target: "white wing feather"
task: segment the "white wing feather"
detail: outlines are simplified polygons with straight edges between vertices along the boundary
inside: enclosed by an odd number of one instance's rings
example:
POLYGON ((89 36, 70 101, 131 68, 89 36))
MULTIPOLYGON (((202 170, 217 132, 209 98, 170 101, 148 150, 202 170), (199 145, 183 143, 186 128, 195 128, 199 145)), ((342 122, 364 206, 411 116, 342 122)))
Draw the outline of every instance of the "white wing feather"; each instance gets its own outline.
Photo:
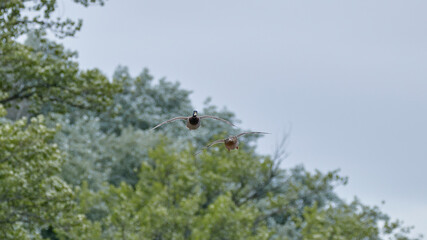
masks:
POLYGON ((152 128, 151 130, 153 130, 165 124, 178 120, 186 120, 190 117, 177 117, 170 119, 159 124, 152 128))
POLYGON ((243 132, 245 133, 241 133, 235 136, 237 137, 237 138, 247 134, 269 134, 271 133, 261 132, 243 132))
POLYGON ((200 119, 209 118, 221 121, 226 123, 232 126, 236 126, 235 125, 228 121, 224 119, 218 117, 206 115, 205 116, 201 116, 199 117, 200 119))

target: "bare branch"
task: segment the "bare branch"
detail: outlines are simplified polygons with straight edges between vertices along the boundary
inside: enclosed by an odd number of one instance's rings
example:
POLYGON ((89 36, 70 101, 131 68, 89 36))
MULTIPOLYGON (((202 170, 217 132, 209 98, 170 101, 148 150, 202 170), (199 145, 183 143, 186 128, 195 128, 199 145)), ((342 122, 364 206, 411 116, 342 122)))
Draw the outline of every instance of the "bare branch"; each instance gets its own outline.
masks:
POLYGON ((288 156, 286 149, 289 139, 290 132, 290 128, 289 130, 284 132, 283 136, 280 142, 276 144, 276 146, 275 151, 273 155, 273 159, 274 165, 272 170, 275 171, 279 170, 280 166, 284 159, 286 159, 288 156))

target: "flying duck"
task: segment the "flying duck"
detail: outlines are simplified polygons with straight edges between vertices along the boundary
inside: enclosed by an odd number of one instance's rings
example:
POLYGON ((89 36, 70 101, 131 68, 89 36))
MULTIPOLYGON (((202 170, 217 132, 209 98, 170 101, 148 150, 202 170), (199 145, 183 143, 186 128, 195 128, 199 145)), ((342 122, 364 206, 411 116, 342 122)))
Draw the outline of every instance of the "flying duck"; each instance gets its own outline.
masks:
MULTIPOLYGON (((217 140, 209 144, 204 148, 208 148, 216 144, 223 143, 224 143, 228 151, 239 148, 239 143, 238 138, 244 135, 249 134, 268 134, 270 133, 262 132, 243 132, 245 133, 241 133, 235 136, 229 136, 228 138, 217 140)), ((196 153, 197 154, 201 152, 196 153)))
POLYGON ((228 121, 224 119, 218 117, 205 115, 206 116, 198 116, 198 112, 195 110, 194 109, 192 116, 186 117, 176 117, 163 122, 152 128, 151 130, 155 129, 165 124, 178 120, 185 120, 186 122, 186 127, 190 130, 195 130, 200 127, 200 120, 202 119, 209 118, 219 120, 224 122, 230 125, 235 126, 235 125, 228 121))

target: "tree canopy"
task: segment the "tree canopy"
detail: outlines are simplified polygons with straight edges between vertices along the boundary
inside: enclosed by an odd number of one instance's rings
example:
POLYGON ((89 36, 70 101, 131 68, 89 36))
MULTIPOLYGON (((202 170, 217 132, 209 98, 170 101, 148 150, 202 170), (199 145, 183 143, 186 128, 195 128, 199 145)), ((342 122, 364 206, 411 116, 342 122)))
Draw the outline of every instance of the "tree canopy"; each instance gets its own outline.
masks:
MULTIPOLYGON (((62 45, 46 39, 46 33, 50 31, 61 36, 73 36, 82 24, 71 20, 52 19, 51 15, 56 7, 56 0, 41 1, 7 0, 1 2, 0 9, 0 50, 0 103, 7 107, 19 108, 24 105, 31 113, 39 113, 47 111, 67 112, 66 108, 74 107, 84 109, 101 110, 111 103, 111 96, 121 89, 115 84, 110 82, 98 69, 80 70, 78 64, 75 60, 76 53, 66 50, 62 45), (25 45, 16 40, 22 36, 27 36, 25 45)), ((75 2, 85 5, 101 1, 76 0, 75 2)))

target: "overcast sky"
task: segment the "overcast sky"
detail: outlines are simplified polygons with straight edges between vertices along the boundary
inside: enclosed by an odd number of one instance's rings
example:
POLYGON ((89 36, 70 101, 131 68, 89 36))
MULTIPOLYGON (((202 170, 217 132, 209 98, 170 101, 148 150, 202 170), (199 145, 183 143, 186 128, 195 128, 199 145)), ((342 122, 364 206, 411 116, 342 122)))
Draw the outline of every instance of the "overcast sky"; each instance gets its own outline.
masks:
POLYGON ((284 130, 292 126, 288 151, 290 155, 284 165, 288 167, 303 163, 308 169, 332 170, 340 168, 343 175, 349 176, 350 184, 337 190, 349 201, 356 195, 365 203, 379 205, 385 200, 383 211, 416 227, 414 233, 427 234, 427 139, 427 0, 397 1, 393 0, 323 1, 278 1, 222 0, 212 1, 194 0, 175 1, 109 0, 104 7, 82 8, 64 0, 59 2, 59 15, 84 18, 83 30, 75 38, 64 40, 66 47, 79 52, 79 61, 83 68, 97 67, 110 76, 118 65, 127 65, 135 76, 146 66, 156 78, 165 77, 171 81, 179 81, 183 88, 195 91, 190 97, 196 108, 201 109, 205 98, 211 95, 214 104, 235 112, 243 128, 274 133, 260 140, 258 150, 262 153, 271 153, 284 130))

